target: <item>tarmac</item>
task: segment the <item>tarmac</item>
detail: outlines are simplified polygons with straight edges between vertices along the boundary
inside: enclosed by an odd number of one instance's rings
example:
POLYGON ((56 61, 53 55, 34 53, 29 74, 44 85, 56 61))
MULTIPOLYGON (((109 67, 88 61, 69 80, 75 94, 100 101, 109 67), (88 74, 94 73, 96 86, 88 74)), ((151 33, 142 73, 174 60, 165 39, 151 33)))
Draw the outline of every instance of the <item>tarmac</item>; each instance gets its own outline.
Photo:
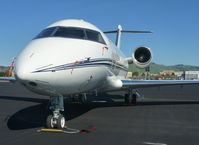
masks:
POLYGON ((47 112, 48 100, 48 96, 41 96, 28 91, 22 86, 17 83, 0 82, 0 145, 53 145, 57 144, 62 145, 199 145, 199 85, 193 86, 181 86, 159 87, 140 89, 140 92, 145 95, 145 99, 139 99, 137 106, 128 106, 124 104, 122 96, 123 92, 114 93, 95 97, 89 96, 89 102, 84 104, 73 103, 66 99, 65 108, 65 115, 67 120, 67 126, 82 131, 81 133, 70 134, 61 132, 38 132, 38 130, 44 128, 43 126, 47 112))

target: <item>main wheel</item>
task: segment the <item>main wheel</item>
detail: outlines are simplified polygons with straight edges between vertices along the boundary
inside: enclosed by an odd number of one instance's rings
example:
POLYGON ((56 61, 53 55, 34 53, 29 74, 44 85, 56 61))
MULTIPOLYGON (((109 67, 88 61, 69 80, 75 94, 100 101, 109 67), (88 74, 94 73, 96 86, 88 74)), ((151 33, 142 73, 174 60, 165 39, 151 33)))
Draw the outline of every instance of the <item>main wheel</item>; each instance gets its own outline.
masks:
POLYGON ((125 98, 124 99, 126 104, 130 104, 132 100, 129 94, 125 94, 125 98))
POLYGON ((63 115, 59 115, 59 117, 58 117, 56 126, 57 128, 61 128, 61 129, 65 127, 65 117, 63 115))
POLYGON ((87 97, 83 95, 80 95, 79 98, 79 102, 83 104, 87 102, 87 97))
POLYGON ((132 102, 130 102, 134 105, 138 104, 137 103, 137 95, 135 94, 132 95, 133 99, 132 97, 132 102))
POLYGON ((46 120, 46 127, 49 128, 54 128, 55 127, 53 121, 54 123, 53 118, 53 116, 51 115, 49 115, 46 120))

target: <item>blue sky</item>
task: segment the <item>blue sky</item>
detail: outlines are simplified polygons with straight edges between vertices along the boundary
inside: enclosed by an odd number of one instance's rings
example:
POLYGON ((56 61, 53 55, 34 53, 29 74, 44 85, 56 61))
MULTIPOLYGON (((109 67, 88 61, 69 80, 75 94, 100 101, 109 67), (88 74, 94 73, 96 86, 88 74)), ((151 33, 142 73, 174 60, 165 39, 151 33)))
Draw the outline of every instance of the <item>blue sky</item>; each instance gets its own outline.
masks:
MULTIPOLYGON (((73 18, 83 19, 95 25, 104 31, 116 29, 118 24, 122 25, 124 30, 152 30, 154 34, 123 34, 121 48, 126 56, 131 56, 132 50, 138 46, 145 45, 152 48, 155 63, 168 65, 181 64, 195 65, 199 66, 199 15, 199 1, 195 0, 77 0, 79 1, 71 0, 1 0, 0 9, 0 24, 1 28, 0 39, 0 65, 9 65, 11 62, 13 57, 17 56, 22 49, 26 46, 29 41, 45 27, 59 20, 73 18)), ((114 35, 109 36, 113 39, 114 35)))

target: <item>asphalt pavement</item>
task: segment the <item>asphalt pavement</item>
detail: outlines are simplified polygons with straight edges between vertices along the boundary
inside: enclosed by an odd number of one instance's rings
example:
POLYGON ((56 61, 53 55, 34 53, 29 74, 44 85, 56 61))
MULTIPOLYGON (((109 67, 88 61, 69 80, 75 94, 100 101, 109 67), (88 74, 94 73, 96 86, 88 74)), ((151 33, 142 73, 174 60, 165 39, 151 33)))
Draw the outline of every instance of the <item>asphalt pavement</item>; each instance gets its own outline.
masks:
POLYGON ((64 145, 199 145, 199 85, 193 86, 181 86, 159 87, 140 89, 140 92, 145 95, 145 99, 139 99, 136 106, 126 106, 123 101, 122 92, 113 93, 96 97, 89 96, 89 102, 84 104, 74 103, 67 99, 65 102, 65 112, 64 114, 67 120, 67 126, 84 132, 73 134, 64 133, 36 132, 40 129, 44 128, 43 126, 47 112, 48 100, 48 96, 41 96, 28 91, 22 86, 17 83, 0 82, 0 145, 57 145, 55 144, 64 145))

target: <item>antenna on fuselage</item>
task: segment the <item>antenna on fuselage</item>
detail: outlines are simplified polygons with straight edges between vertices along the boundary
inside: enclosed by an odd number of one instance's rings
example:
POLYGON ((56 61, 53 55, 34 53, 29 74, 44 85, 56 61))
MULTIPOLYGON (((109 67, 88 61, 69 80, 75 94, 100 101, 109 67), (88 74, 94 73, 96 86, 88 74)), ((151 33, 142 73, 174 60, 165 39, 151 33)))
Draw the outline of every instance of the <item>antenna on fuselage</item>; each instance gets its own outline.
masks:
POLYGON ((121 34, 124 33, 154 33, 150 31, 134 31, 122 30, 122 26, 120 25, 118 25, 118 30, 114 31, 108 31, 104 32, 105 34, 116 33, 117 33, 116 40, 116 42, 115 43, 118 48, 120 48, 121 40, 121 34))

